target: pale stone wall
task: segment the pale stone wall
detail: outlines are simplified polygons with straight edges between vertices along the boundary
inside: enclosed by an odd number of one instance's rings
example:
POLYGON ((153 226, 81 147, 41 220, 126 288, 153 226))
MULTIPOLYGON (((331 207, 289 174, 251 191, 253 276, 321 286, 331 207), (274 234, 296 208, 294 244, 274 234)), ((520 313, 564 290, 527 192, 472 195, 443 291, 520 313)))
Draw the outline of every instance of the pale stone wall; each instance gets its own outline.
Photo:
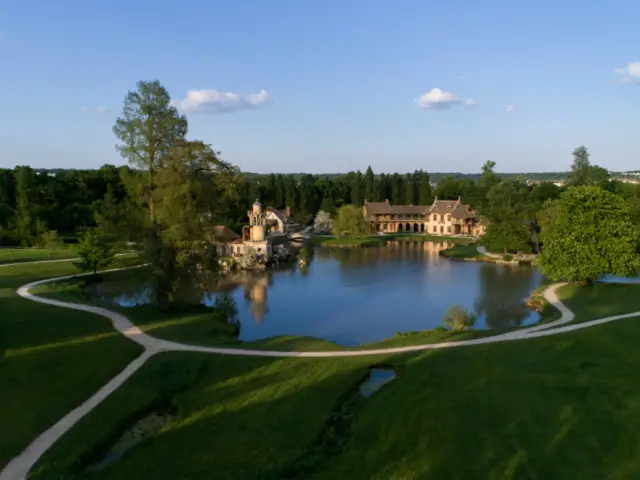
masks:
POLYGON ((433 213, 426 215, 397 219, 398 216, 384 215, 375 215, 371 217, 372 230, 375 231, 391 233, 404 232, 415 232, 417 227, 417 232, 439 235, 446 235, 469 234, 480 236, 484 234, 484 226, 476 223, 472 228, 467 221, 453 218, 451 214, 439 214, 433 213))

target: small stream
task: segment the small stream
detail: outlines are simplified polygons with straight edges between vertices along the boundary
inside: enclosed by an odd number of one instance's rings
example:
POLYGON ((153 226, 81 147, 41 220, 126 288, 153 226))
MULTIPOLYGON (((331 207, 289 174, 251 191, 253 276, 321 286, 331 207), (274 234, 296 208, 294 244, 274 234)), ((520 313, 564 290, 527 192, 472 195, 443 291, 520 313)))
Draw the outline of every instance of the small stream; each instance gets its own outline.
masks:
POLYGON ((372 368, 367 379, 360 385, 359 390, 360 395, 364 397, 369 397, 385 385, 396 378, 396 371, 390 368, 372 368))

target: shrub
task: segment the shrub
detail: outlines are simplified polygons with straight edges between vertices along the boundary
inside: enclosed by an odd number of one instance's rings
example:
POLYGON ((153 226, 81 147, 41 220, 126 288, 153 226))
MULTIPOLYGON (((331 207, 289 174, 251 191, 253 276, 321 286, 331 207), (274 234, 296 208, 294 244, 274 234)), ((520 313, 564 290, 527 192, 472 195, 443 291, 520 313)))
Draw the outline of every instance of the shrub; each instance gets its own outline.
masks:
POLYGON ((216 295, 215 300, 214 307, 216 311, 220 314, 225 321, 230 324, 235 325, 239 324, 237 303, 232 296, 225 292, 221 292, 216 295))
POLYGON ((513 256, 511 254, 507 254, 503 256, 503 260, 509 262, 511 262, 513 260, 513 256))
POLYGON ((43 247, 46 248, 55 250, 61 247, 63 243, 56 230, 48 230, 41 234, 40 238, 40 242, 43 247))
POLYGON ((475 313, 469 313, 466 308, 454 304, 444 315, 444 323, 450 330, 457 331, 462 331, 471 329, 475 323, 477 317, 475 313))
POLYGON ((330 213, 320 210, 317 214, 315 218, 314 225, 314 232, 319 233, 331 233, 333 226, 333 221, 330 213))
POLYGON ((106 236, 92 230, 88 230, 82 237, 79 243, 78 252, 81 261, 74 263, 77 267, 86 272, 91 272, 97 276, 97 271, 107 266, 113 261, 114 255, 113 246, 106 236))

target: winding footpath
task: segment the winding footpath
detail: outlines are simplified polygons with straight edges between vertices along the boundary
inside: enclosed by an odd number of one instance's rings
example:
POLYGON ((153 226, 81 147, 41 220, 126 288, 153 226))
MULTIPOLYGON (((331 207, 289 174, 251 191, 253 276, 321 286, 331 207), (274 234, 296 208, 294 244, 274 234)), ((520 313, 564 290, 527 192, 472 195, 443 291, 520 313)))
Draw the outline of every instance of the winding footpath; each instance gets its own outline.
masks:
MULTIPOLYGON (((544 292, 545 299, 561 312, 561 318, 557 321, 479 339, 379 349, 367 349, 336 351, 281 351, 253 350, 237 348, 222 348, 188 345, 160 339, 143 332, 124 315, 101 307, 67 302, 41 297, 30 293, 30 289, 39 285, 91 274, 77 274, 36 281, 20 287, 17 291, 18 296, 38 303, 96 314, 110 319, 114 329, 144 347, 144 352, 85 402, 70 412, 46 431, 39 436, 19 455, 10 461, 0 473, 0 480, 21 480, 26 478, 29 471, 40 457, 65 433, 82 418, 90 412, 144 365, 146 361, 156 353, 170 351, 185 351, 224 355, 274 357, 331 358, 402 353, 436 349, 450 348, 528 339, 560 334, 590 327, 626 318, 639 316, 640 312, 618 315, 576 324, 566 325, 573 320, 575 315, 559 299, 555 291, 567 283, 557 283, 548 287, 544 292)), ((66 259, 30 263, 44 263, 70 260, 66 259)), ((111 272, 125 269, 112 269, 105 272, 111 272)))

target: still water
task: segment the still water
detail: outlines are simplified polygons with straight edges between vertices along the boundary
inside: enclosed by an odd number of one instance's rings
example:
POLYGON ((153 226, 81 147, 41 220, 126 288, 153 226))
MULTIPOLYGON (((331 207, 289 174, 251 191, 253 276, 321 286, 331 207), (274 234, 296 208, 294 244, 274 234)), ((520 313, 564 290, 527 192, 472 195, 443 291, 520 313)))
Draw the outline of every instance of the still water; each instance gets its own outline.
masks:
POLYGON ((442 326, 444 313, 455 303, 479 314, 475 329, 501 328, 535 323, 539 318, 537 313, 528 309, 524 303, 530 292, 541 285, 543 278, 537 269, 525 266, 510 266, 449 260, 439 256, 439 251, 447 246, 443 243, 395 241, 381 247, 346 249, 316 248, 308 267, 256 273, 244 272, 227 276, 222 287, 237 300, 241 325, 240 339, 253 340, 279 335, 297 335, 318 337, 350 346, 382 340, 400 332, 429 329, 442 326))

